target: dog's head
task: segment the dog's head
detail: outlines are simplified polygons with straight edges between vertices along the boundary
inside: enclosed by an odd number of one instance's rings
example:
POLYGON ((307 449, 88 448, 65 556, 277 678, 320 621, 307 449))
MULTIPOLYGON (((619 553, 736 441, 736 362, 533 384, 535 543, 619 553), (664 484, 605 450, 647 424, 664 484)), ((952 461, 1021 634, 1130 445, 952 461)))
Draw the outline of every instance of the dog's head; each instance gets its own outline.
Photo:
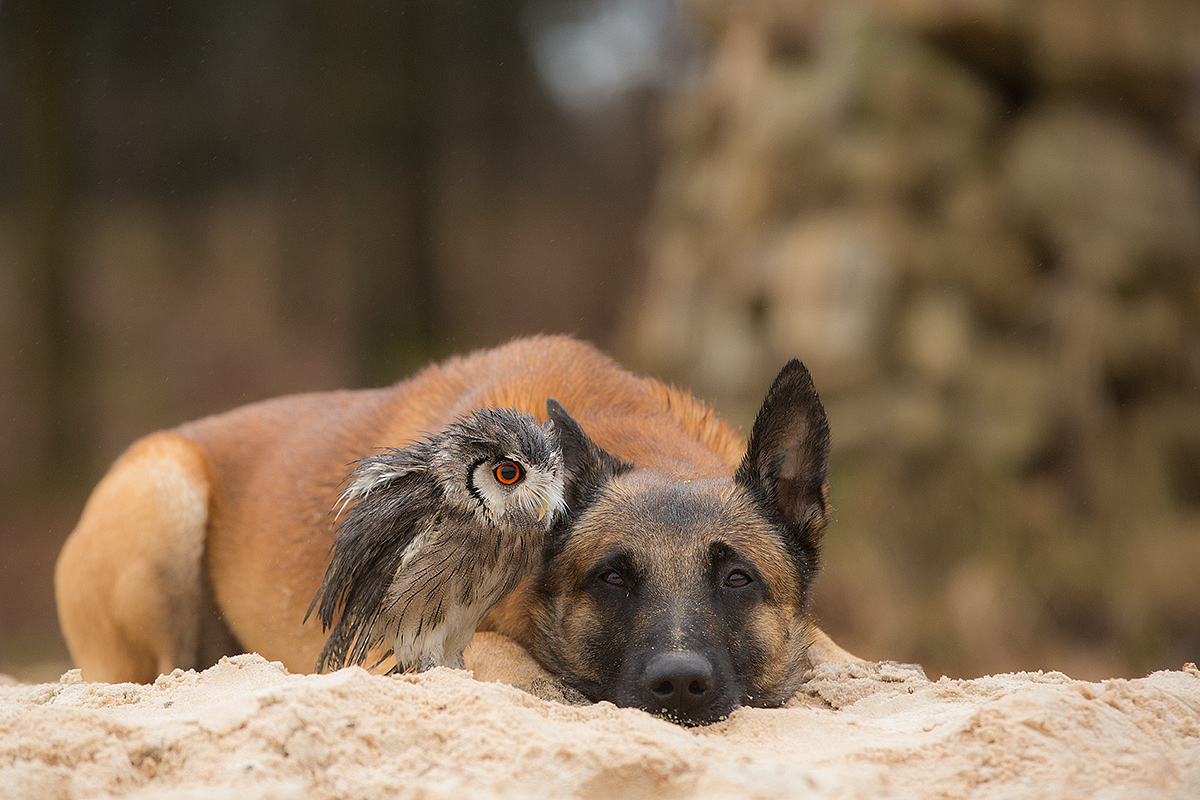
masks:
POLYGON ((824 412, 807 370, 796 360, 783 368, 759 412, 742 462, 732 477, 683 480, 626 464, 599 448, 557 402, 549 402, 549 412, 559 433, 569 479, 568 512, 552 536, 532 594, 533 650, 546 665, 589 698, 642 709, 687 724, 705 724, 723 718, 740 705, 778 706, 794 693, 801 680, 810 627, 807 612, 811 587, 819 568, 820 539, 830 513, 827 474, 829 435, 824 412))

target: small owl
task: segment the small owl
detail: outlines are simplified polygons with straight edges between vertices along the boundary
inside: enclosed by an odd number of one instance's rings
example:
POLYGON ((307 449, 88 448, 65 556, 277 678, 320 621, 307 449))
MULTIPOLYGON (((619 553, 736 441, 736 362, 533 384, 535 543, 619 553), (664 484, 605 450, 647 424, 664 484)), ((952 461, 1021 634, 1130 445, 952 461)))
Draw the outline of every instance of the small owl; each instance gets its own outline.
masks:
POLYGON ((565 506, 563 458, 552 422, 540 426, 532 416, 511 409, 485 408, 460 417, 442 431, 403 449, 390 449, 358 461, 339 504, 338 514, 348 511, 335 540, 332 560, 310 609, 318 608, 324 630, 331 630, 317 662, 316 670, 362 663, 374 647, 389 642, 396 661, 395 671, 421 671, 440 665, 463 668, 463 651, 486 613, 532 571, 540 558, 545 536, 565 506))

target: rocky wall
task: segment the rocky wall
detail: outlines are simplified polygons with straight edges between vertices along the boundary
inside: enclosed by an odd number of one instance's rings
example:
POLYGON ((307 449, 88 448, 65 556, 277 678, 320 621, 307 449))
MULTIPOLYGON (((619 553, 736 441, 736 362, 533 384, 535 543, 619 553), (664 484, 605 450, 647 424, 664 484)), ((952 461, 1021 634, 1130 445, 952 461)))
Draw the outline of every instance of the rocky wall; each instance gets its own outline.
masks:
POLYGON ((818 589, 817 614, 834 635, 869 657, 924 661, 931 670, 966 675, 1001 669, 1057 668, 1082 678, 1139 673, 1200 657, 1200 289, 1200 5, 1190 0, 735 0, 691 0, 687 5, 708 37, 712 57, 700 81, 673 99, 666 118, 668 150, 648 239, 651 266, 631 321, 626 350, 644 368, 692 387, 747 425, 766 386, 786 358, 799 357, 809 366, 828 409, 834 440, 835 521, 827 542, 828 565, 818 589))

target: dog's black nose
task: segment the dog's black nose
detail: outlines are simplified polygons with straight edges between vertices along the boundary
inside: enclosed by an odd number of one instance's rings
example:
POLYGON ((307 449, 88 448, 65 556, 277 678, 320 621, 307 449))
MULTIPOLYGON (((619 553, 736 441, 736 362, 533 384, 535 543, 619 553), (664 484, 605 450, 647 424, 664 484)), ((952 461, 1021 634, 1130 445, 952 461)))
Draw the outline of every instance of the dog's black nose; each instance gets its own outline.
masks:
POLYGON ((671 716, 690 717, 708 701, 714 685, 714 670, 708 659, 694 652, 683 651, 657 654, 648 662, 644 675, 645 685, 653 702, 662 711, 671 716))

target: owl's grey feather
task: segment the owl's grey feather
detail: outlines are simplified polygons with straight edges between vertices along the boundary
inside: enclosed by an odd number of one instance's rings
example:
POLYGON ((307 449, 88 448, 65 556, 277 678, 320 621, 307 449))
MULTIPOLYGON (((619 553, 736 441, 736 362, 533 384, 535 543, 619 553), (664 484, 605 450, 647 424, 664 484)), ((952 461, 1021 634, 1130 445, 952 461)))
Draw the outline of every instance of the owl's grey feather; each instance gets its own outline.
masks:
POLYGON ((458 418, 444 430, 406 448, 390 449, 358 461, 336 510, 347 513, 339 528, 330 565, 309 612, 317 608, 324 629, 331 630, 317 662, 317 670, 364 662, 370 652, 390 643, 399 670, 417 670, 443 663, 461 667, 461 652, 485 614, 537 565, 546 532, 564 507, 563 460, 554 424, 539 425, 531 416, 510 409, 484 408, 458 418), (495 465, 509 461, 521 465, 522 479, 508 487, 494 477, 495 465))

